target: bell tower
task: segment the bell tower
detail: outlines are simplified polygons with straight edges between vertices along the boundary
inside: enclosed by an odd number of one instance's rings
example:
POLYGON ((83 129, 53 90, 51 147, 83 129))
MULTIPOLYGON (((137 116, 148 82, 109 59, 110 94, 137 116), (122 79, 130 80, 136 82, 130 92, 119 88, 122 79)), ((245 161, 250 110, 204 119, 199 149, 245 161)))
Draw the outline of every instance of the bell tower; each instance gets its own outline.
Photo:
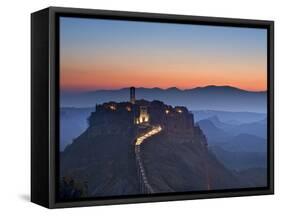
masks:
POLYGON ((136 101, 135 96, 135 87, 130 87, 130 102, 133 104, 135 104, 135 99, 136 101))

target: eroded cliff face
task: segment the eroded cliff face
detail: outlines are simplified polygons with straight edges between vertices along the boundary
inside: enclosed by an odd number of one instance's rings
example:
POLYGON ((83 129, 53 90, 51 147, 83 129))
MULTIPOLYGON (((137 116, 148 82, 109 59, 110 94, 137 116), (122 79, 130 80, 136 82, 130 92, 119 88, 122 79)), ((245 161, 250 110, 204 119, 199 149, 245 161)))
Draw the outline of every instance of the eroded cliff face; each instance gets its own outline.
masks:
POLYGON ((177 192, 205 190, 226 189, 230 188, 241 187, 242 185, 239 179, 222 165, 209 151, 206 145, 202 142, 202 138, 198 137, 193 140, 175 139, 170 134, 163 132, 142 143, 141 148, 141 152, 148 179, 155 192, 159 193, 166 192, 177 192))
POLYGON ((145 193, 146 191, 142 190, 142 181, 136 157, 136 141, 139 136, 148 132, 155 126, 159 126, 162 130, 158 133, 144 140, 139 147, 139 154, 143 168, 146 174, 145 178, 153 188, 153 193, 178 192, 233 188, 242 186, 240 182, 236 176, 225 168, 209 151, 207 145, 207 141, 200 127, 194 125, 193 114, 184 107, 171 107, 159 101, 147 102, 149 101, 140 100, 133 104, 127 102, 121 103, 116 103, 112 102, 97 106, 96 112, 92 113, 89 119, 89 128, 73 141, 74 142, 61 153, 60 164, 61 178, 68 177, 78 182, 85 183, 87 192, 80 196, 108 196, 125 195, 145 193), (149 114, 149 122, 141 125, 134 122, 138 116, 139 116, 139 106, 146 106, 149 114))

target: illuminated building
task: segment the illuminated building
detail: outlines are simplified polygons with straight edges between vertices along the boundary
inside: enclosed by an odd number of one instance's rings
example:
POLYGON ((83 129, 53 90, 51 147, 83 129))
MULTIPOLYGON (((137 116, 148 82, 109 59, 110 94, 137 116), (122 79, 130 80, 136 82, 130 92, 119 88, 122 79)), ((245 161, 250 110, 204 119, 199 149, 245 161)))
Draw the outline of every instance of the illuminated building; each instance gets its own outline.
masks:
POLYGON ((149 122, 149 116, 147 106, 140 106, 140 111, 139 109, 140 113, 138 118, 138 122, 140 123, 144 123, 149 122))

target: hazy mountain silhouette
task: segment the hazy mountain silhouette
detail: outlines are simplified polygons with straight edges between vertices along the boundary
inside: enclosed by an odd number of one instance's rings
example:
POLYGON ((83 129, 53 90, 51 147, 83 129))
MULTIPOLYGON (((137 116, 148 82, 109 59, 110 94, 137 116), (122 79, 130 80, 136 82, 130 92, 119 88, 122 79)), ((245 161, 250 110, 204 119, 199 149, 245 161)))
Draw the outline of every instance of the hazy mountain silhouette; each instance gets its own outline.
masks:
POLYGON ((266 167, 267 158, 265 153, 263 152, 241 152, 243 151, 237 152, 233 152, 227 151, 223 148, 219 146, 213 146, 209 148, 216 156, 221 163, 225 165, 228 169, 233 170, 246 170, 252 168, 261 168, 265 169, 266 167))
POLYGON ((203 131, 207 138, 209 144, 212 151, 223 164, 230 169, 239 170, 248 170, 242 173, 245 174, 247 172, 258 175, 262 174, 260 171, 266 168, 267 157, 266 151, 267 147, 266 134, 266 119, 261 120, 249 123, 241 124, 232 124, 223 122, 216 116, 210 116, 212 117, 198 121, 199 126, 203 131), (253 170, 251 168, 259 168, 253 170))
POLYGON ((247 134, 239 134, 231 139, 224 145, 224 149, 225 149, 232 152, 266 152, 267 147, 266 143, 266 139, 258 137, 253 135, 247 134))
POLYGON ((260 113, 252 112, 249 110, 246 112, 233 112, 225 111, 207 110, 191 110, 194 114, 195 120, 197 122, 203 119, 206 119, 211 118, 215 116, 222 122, 232 125, 239 125, 239 124, 256 122, 260 121, 260 122, 264 121, 266 117, 266 113, 260 113))
POLYGON ((198 123, 200 127, 203 131, 207 138, 209 144, 211 145, 215 143, 224 142, 228 140, 232 135, 229 133, 228 133, 223 129, 218 127, 209 119, 203 119, 205 120, 200 120, 198 123))
POLYGON ((238 125, 236 126, 234 131, 233 132, 238 135, 239 134, 243 133, 248 134, 254 135, 259 137, 266 138, 267 136, 267 124, 266 119, 263 120, 254 122, 243 124, 238 125))
POLYGON ((211 141, 222 141, 216 138, 223 137, 236 136, 240 134, 247 134, 255 136, 262 138, 266 138, 267 136, 267 126, 266 119, 261 120, 248 123, 238 123, 234 124, 222 122, 217 116, 214 116, 198 121, 198 124, 204 129, 207 136, 208 137, 209 136, 211 141))
MULTIPOLYGON (((179 105, 188 107, 191 110, 206 110, 208 109, 213 110, 236 111, 266 112, 266 106, 267 102, 266 97, 266 92, 255 92, 247 91, 229 86, 207 86, 205 87, 200 87, 191 89, 181 90, 175 87, 167 88, 169 89, 153 88, 136 88, 136 97, 140 99, 153 100, 159 100, 172 105, 179 105)), ((117 102, 128 101, 129 95, 129 91, 127 87, 119 90, 100 90, 84 92, 71 92, 61 91, 61 106, 88 107, 92 106, 97 103, 100 104, 107 101, 115 101, 117 102)))

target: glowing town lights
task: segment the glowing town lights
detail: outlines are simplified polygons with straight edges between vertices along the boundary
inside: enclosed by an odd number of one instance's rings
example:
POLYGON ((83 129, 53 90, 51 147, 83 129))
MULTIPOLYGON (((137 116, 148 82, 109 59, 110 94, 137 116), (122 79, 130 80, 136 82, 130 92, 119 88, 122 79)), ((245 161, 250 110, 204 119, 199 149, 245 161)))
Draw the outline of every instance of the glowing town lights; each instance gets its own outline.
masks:
POLYGON ((169 110, 165 110, 165 112, 167 115, 170 111, 169 110))
POLYGON ((131 107, 127 106, 126 109, 129 113, 131 111, 131 107))
POLYGON ((112 105, 111 105, 108 107, 112 110, 116 110, 116 106, 112 105))
POLYGON ((178 113, 182 113, 182 110, 181 109, 177 109, 177 110, 178 113))

